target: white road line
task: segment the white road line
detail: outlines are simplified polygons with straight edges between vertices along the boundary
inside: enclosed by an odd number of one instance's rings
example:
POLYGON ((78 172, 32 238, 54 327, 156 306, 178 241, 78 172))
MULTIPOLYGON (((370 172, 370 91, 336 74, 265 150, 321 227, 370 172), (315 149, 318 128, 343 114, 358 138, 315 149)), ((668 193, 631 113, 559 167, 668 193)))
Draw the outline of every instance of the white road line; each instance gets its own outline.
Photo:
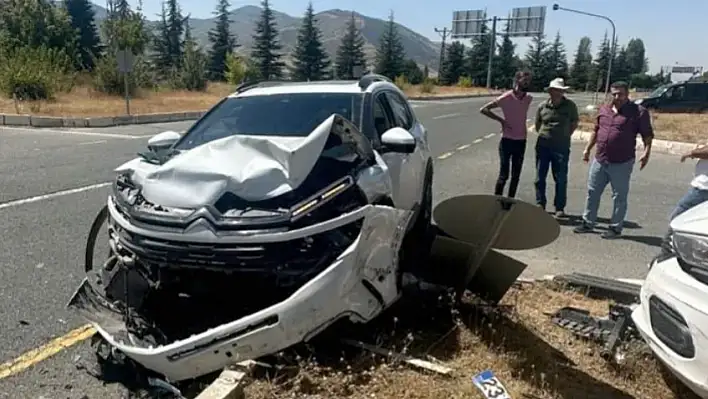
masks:
POLYGON ((482 142, 484 140, 481 138, 477 138, 479 139, 475 139, 473 142, 473 144, 477 144, 482 142))
POLYGON ((97 141, 84 142, 77 144, 80 145, 89 145, 96 144, 105 143, 108 141, 106 140, 95 140, 97 141))
POLYGON ((497 134, 494 133, 490 133, 492 134, 488 134, 483 137, 486 139, 488 139, 493 137, 497 134))
POLYGON ((150 137, 153 135, 131 135, 112 133, 89 132, 85 131, 62 130, 52 129, 24 128, 14 127, 10 127, 6 126, 4 127, 0 127, 0 131, 5 130, 16 130, 25 132, 38 133, 68 134, 71 135, 80 135, 100 137, 116 138, 123 139, 138 139, 146 137, 150 137))
POLYGON ((450 114, 446 114, 433 117, 432 119, 442 119, 454 117, 462 115, 459 113, 452 113, 450 114))
POLYGON ((466 145, 462 145, 456 148, 458 149, 456 150, 460 151, 465 149, 471 146, 470 144, 464 144, 466 145))
POLYGON ((18 206, 42 201, 64 196, 75 194, 109 186, 111 185, 111 182, 105 182, 103 183, 95 184, 68 190, 64 190, 52 193, 5 202, 6 203, 0 203, 0 210, 18 206))
POLYGON ((436 158, 441 160, 448 158, 453 155, 453 152, 447 152, 443 154, 442 154, 436 158))

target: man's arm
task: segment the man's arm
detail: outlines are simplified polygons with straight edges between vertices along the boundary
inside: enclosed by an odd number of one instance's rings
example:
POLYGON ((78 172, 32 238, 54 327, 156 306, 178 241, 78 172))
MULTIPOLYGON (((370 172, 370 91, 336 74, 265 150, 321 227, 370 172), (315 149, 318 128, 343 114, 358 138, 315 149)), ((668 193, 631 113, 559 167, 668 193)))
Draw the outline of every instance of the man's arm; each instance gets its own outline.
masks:
POLYGON ((696 148, 691 151, 683 156, 683 159, 687 158, 698 159, 708 159, 708 145, 704 145, 696 148))
POLYGON ((501 117, 494 113, 492 110, 500 107, 500 103, 505 100, 504 94, 496 99, 493 100, 487 103, 480 108, 480 113, 492 119, 497 121, 503 125, 506 121, 501 117))
POLYGON ((653 127, 652 127, 650 114, 648 110, 642 107, 640 108, 639 123, 639 134, 641 135, 644 146, 644 156, 648 157, 651 153, 652 144, 654 136, 653 127))
POLYGON ((571 101, 571 111, 570 120, 571 124, 570 129, 570 135, 572 135, 578 127, 579 123, 579 114, 577 106, 574 102, 571 101))
POLYGON ((542 112, 543 106, 541 103, 537 109, 535 121, 535 131, 538 133, 541 127, 542 123, 542 112))
POLYGON ((599 112, 597 116, 596 114, 594 128, 592 132, 588 142, 585 149, 585 153, 589 155, 589 153, 595 145, 597 140, 597 135, 599 128, 599 112))

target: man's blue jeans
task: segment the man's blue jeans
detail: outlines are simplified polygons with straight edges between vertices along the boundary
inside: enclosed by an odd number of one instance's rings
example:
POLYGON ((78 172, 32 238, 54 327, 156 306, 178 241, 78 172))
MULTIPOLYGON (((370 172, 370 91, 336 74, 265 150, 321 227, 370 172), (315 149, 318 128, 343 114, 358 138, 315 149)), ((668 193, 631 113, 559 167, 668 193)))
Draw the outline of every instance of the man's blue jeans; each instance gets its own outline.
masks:
POLYGON ((536 196, 536 203, 541 206, 545 207, 547 203, 546 194, 546 182, 549 169, 550 167, 555 184, 554 206, 556 211, 564 211, 567 203, 567 190, 568 168, 570 149, 558 149, 545 145, 537 143, 535 148, 536 152, 536 178, 535 182, 536 196))
POLYGON ((630 181, 635 161, 635 158, 623 163, 601 163, 594 159, 589 169, 588 188, 588 192, 583 219, 589 226, 594 227, 596 224, 597 215, 602 195, 608 183, 612 186, 613 209, 610 226, 614 230, 618 232, 622 231, 623 225, 627 212, 628 204, 627 200, 630 186, 630 181))
POLYGON ((669 219, 670 221, 686 211, 708 200, 708 190, 701 190, 692 186, 678 202, 671 214, 669 219))

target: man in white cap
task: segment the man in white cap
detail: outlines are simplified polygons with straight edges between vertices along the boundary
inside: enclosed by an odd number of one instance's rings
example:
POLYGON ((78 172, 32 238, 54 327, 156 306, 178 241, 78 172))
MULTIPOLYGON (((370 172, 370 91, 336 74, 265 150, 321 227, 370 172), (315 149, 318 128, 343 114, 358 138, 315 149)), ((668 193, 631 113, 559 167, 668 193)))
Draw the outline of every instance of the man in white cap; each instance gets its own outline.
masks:
POLYGON ((546 89, 549 94, 548 100, 541 103, 537 110, 535 122, 535 126, 538 136, 535 148, 536 156, 536 169, 537 173, 535 181, 536 195, 536 204, 546 209, 546 181, 548 172, 550 167, 555 184, 554 206, 557 217, 564 217, 567 200, 567 190, 568 168, 571 145, 571 136, 578 126, 579 116, 576 104, 565 96, 567 89, 562 78, 553 79, 546 89))

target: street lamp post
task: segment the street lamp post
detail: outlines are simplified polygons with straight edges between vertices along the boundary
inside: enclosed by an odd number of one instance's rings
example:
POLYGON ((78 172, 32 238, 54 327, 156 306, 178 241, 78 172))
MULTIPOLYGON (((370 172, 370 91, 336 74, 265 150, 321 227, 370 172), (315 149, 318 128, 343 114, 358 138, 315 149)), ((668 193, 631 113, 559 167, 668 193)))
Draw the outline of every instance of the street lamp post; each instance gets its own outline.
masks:
POLYGON ((561 10, 575 13, 594 17, 603 19, 607 21, 611 24, 612 30, 612 36, 610 56, 608 63, 606 82, 605 89, 605 95, 607 96, 609 92, 611 70, 615 54, 616 42, 616 29, 615 24, 609 17, 577 10, 560 7, 558 4, 553 4, 553 11, 561 10))

